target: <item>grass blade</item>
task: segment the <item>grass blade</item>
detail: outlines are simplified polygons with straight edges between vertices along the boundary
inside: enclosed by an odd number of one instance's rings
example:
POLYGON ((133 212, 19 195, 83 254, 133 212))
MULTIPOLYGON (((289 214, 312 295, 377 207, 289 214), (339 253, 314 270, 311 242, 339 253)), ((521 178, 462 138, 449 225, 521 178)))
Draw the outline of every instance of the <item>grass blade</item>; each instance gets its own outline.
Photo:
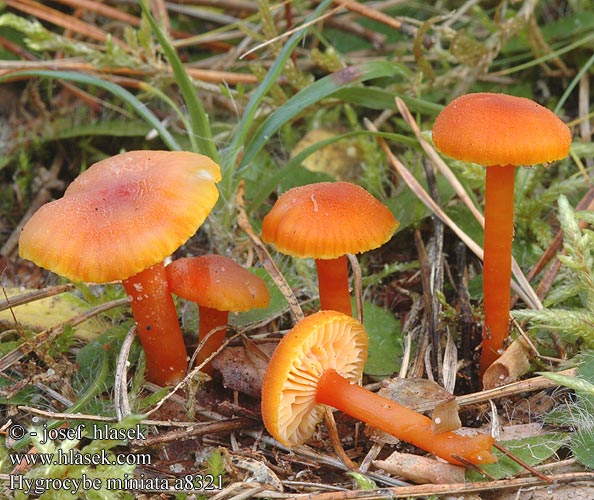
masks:
POLYGON ((246 146, 240 167, 249 164, 270 138, 280 127, 292 119, 306 108, 348 86, 371 79, 389 76, 403 72, 400 66, 384 61, 373 61, 351 66, 326 76, 315 82, 299 92, 276 110, 263 122, 256 132, 252 140, 246 146))
POLYGON ((189 112, 191 129, 188 131, 193 150, 195 152, 205 154, 215 161, 219 163, 219 157, 217 149, 213 139, 208 116, 198 96, 190 78, 177 54, 177 53, 166 37, 160 29, 143 0, 140 0, 140 5, 144 14, 149 22, 173 71, 175 79, 181 92, 189 112))

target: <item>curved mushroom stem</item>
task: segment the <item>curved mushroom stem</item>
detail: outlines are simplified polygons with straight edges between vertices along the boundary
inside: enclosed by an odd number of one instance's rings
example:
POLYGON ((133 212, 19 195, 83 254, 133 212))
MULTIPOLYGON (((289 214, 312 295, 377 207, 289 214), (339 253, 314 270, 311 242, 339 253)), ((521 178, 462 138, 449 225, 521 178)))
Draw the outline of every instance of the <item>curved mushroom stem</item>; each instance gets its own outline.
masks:
POLYGON ((513 207, 514 199, 514 184, 515 166, 499 166, 487 166, 486 178, 485 207, 484 258, 483 263, 483 283, 485 320, 483 332, 482 351, 480 362, 480 370, 481 376, 486 370, 500 355, 499 350, 503 348, 504 342, 508 335, 513 231, 514 211, 513 207))
POLYGON ((450 431, 437 434, 432 433, 431 419, 393 401, 371 392, 339 375, 334 369, 327 369, 322 375, 318 383, 316 395, 317 402, 334 407, 355 418, 440 457, 453 464, 464 465, 454 457, 460 457, 474 464, 486 464, 495 462, 496 458, 490 451, 495 439, 486 434, 473 437, 459 435, 450 431))
POLYGON ((140 273, 123 281, 124 288, 131 299, 131 308, 137 324, 138 334, 145 353, 147 370, 147 379, 159 385, 172 385, 178 382, 183 378, 187 368, 187 354, 173 299, 168 286, 165 270, 163 264, 157 264, 146 269, 140 273))
POLYGON ((317 269, 320 300, 322 310, 334 310, 352 316, 352 308, 349 289, 347 257, 344 255, 335 259, 315 259, 317 269))
MULTIPOLYGON (((203 340, 211 330, 227 324, 228 322, 228 311, 221 311, 203 306, 199 306, 199 341, 203 340)), ((222 328, 211 335, 199 351, 196 357, 196 365, 199 365, 215 351, 220 347, 224 340, 227 332, 226 328, 222 328)), ((202 368, 203 372, 211 374, 212 370, 211 361, 202 368)))

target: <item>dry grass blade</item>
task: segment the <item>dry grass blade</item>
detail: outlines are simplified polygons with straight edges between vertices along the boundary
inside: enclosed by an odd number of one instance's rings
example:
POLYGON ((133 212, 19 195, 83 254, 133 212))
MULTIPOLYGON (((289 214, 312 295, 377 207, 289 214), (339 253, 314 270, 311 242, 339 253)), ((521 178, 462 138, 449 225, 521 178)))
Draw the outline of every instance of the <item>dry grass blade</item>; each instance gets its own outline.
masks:
POLYGON ((128 332, 122 344, 118 358, 115 376, 114 387, 114 404, 118 422, 130 415, 131 411, 127 389, 127 371, 128 359, 131 346, 137 332, 137 328, 135 324, 128 332))
MULTIPOLYGON (((139 69, 119 67, 99 67, 93 64, 85 62, 80 59, 73 58, 50 61, 0 61, 0 77, 21 71, 49 69, 53 70, 76 71, 84 73, 117 76, 130 76, 143 77, 156 75, 165 71, 172 73, 171 68, 167 66, 160 68, 147 68, 139 69)), ((215 70, 210 70, 186 67, 187 74, 193 79, 209 83, 222 83, 233 85, 240 83, 253 84, 257 83, 257 79, 254 75, 215 70)))
POLYGON ((260 239, 255 233, 249 221, 245 208, 243 193, 244 193, 244 184, 242 180, 236 194, 236 205, 238 213, 237 218, 238 224, 251 240, 260 261, 286 299, 296 320, 299 321, 304 318, 304 314, 299 303, 290 286, 274 262, 267 249, 260 239))
POLYGON ((0 312, 10 308, 57 295, 66 292, 73 290, 76 287, 70 283, 59 285, 29 292, 19 295, 11 297, 7 297, 5 291, 5 299, 0 302, 0 312))
MULTIPOLYGON (((462 185, 446 163, 442 159, 432 146, 423 138, 422 134, 413 117, 406 105, 400 98, 396 98, 396 104, 401 114, 413 132, 425 152, 429 158, 452 187, 458 196, 467 207, 478 222, 484 229, 484 216, 474 204, 472 200, 462 185)), ((517 281, 524 293, 523 297, 529 307, 533 309, 542 309, 543 307, 539 297, 530 285, 528 280, 523 273, 516 260, 512 256, 512 270, 517 281)))
POLYGON ((101 29, 80 20, 75 17, 65 14, 57 10, 30 0, 6 0, 6 5, 66 29, 103 43, 109 39, 124 49, 129 50, 126 44, 117 38, 110 35, 101 29))

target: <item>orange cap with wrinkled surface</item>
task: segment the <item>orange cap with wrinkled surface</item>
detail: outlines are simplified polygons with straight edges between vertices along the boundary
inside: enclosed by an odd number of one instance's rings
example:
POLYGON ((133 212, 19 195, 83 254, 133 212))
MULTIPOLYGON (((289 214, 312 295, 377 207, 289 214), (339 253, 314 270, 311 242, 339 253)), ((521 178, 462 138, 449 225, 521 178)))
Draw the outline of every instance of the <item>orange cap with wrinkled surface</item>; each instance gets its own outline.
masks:
POLYGON ((313 434, 316 426, 323 417, 324 406, 316 402, 317 382, 325 370, 334 369, 343 377, 355 383, 359 381, 367 358, 368 336, 362 324, 352 317, 335 311, 325 310, 311 315, 300 321, 282 340, 274 351, 263 380, 261 405, 263 422, 271 435, 286 446, 295 446, 304 442, 313 434))
POLYGON ((256 308, 267 308, 270 302, 270 295, 264 281, 239 265, 229 258, 221 255, 206 255, 202 256, 178 259, 166 267, 167 276, 171 292, 179 296, 197 303, 198 305, 221 311, 244 312, 256 308))
POLYGON ((271 210, 263 219, 262 236, 264 242, 273 243, 280 252, 296 257, 322 259, 333 259, 349 253, 354 254, 368 251, 377 248, 390 239, 398 226, 398 222, 387 207, 360 186, 345 182, 322 182, 289 189, 280 196, 271 210))
POLYGON ((69 185, 62 198, 42 206, 25 225, 19 240, 20 256, 71 280, 100 283, 126 279, 163 260, 194 234, 207 217, 219 197, 215 183, 221 179, 219 166, 208 157, 190 152, 150 151, 132 151, 108 158, 92 165, 69 185))
POLYGON ((531 165, 550 162, 564 158, 568 154, 571 143, 571 131, 553 112, 530 99, 494 93, 473 93, 458 97, 443 109, 435 121, 432 134, 434 143, 437 149, 450 157, 483 165, 531 165))

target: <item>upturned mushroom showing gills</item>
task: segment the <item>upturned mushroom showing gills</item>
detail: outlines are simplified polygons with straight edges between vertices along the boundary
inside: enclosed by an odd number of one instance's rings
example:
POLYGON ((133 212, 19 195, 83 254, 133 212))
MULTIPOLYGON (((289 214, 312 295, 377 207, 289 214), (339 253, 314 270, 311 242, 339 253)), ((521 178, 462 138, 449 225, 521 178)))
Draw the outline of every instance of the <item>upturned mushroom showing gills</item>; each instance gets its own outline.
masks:
POLYGON ((361 253, 380 247, 391 238, 398 226, 398 222, 387 207, 360 186, 345 182, 322 182, 289 189, 280 196, 269 213, 263 219, 262 238, 265 243, 273 243, 279 252, 298 258, 314 258, 317 269, 321 309, 335 310, 351 315, 352 309, 349 291, 347 255, 361 253))
POLYGON ((459 465, 465 460, 474 464, 486 464, 495 462, 496 458, 491 452, 494 441, 490 435, 464 436, 451 432, 433 433, 431 419, 397 403, 358 386, 367 356, 368 336, 361 323, 351 317, 337 311, 320 311, 300 321, 280 342, 273 354, 263 380, 262 393, 262 417, 267 430, 273 437, 286 446, 295 446, 303 443, 310 438, 323 415, 325 405, 336 408, 351 416, 444 459, 451 463, 459 465))
MULTIPOLYGON (((217 328, 219 329, 211 334, 197 354, 196 363, 200 364, 222 345, 226 335, 226 328, 219 328, 227 324, 229 312, 246 312, 252 309, 269 307, 270 294, 264 281, 226 256, 216 255, 205 255, 179 259, 166 266, 167 277, 172 293, 197 304, 199 308, 199 341, 204 340, 208 333, 217 328)), ((207 373, 213 371, 209 362, 202 370, 207 373)))
POLYGON ((19 252, 22 257, 73 281, 100 283, 121 280, 131 300, 131 306, 146 359, 147 379, 158 384, 172 384, 182 379, 187 367, 187 354, 162 261, 193 235, 209 214, 218 198, 216 184, 220 179, 220 167, 206 156, 187 152, 149 151, 132 151, 108 158, 92 165, 69 185, 62 198, 42 206, 25 225, 19 240, 19 252))
POLYGON ((571 143, 571 131, 554 113, 531 100, 502 94, 476 93, 462 96, 454 100, 438 115, 433 128, 433 140, 437 149, 450 157, 487 166, 486 170, 483 281, 485 318, 480 365, 481 374, 497 359, 508 335, 509 319, 513 224, 513 206, 515 166, 540 164, 556 161, 567 156, 571 143))

